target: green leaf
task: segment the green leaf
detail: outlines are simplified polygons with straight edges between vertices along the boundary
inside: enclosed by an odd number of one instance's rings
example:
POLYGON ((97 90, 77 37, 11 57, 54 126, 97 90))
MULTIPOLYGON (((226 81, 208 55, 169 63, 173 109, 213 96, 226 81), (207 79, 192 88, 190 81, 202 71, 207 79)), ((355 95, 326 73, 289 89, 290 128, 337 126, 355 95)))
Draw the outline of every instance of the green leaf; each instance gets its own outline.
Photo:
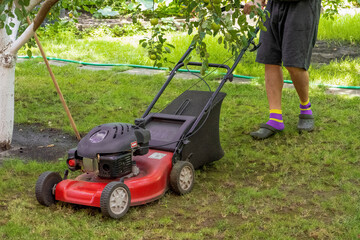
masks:
POLYGON ((15 8, 15 15, 16 15, 18 19, 22 19, 23 17, 22 11, 18 8, 15 8))
POLYGON ((208 67, 208 65, 204 62, 203 62, 200 73, 201 73, 202 76, 204 76, 208 67))
POLYGON ((247 44, 248 40, 243 34, 241 37, 242 44, 245 45, 247 44))
POLYGON ((25 5, 21 5, 22 14, 23 12, 24 14, 23 13, 24 17, 26 15, 25 12, 26 14, 26 10, 24 6, 25 5))
POLYGON ((13 28, 15 25, 16 24, 12 22, 10 23, 8 24, 13 28))
POLYGON ((189 28, 188 33, 188 35, 191 35, 193 31, 193 28, 189 28))
POLYGON ((238 18, 240 14, 240 11, 237 9, 236 9, 232 16, 234 20, 235 19, 238 18))
POLYGON ((82 6, 85 11, 90 12, 89 6, 88 8, 86 5, 84 5, 82 6))
POLYGON ((262 31, 266 32, 267 30, 267 29, 260 20, 259 25, 259 27, 262 31))
POLYGON ((171 53, 171 51, 168 47, 164 47, 164 49, 167 51, 165 52, 171 53))
POLYGON ((97 11, 97 14, 98 12, 101 16, 106 17, 114 17, 119 16, 119 12, 115 11, 114 12, 110 6, 108 6, 104 8, 97 11))
POLYGON ((8 25, 5 25, 6 33, 9 35, 13 34, 12 33, 12 31, 8 25))
POLYGON ((241 15, 238 19, 238 23, 240 26, 244 24, 245 22, 246 24, 246 16, 245 15, 241 15))
POLYGON ((221 35, 218 39, 218 44, 221 44, 223 40, 222 36, 221 35))
POLYGON ((30 59, 32 56, 32 52, 29 48, 27 51, 27 57, 28 55, 30 59))
POLYGON ((164 39, 160 34, 159 39, 160 43, 164 43, 166 39, 164 39))
POLYGON ((251 11, 250 15, 250 19, 252 19, 256 16, 255 15, 254 11, 251 11))
POLYGON ((200 32, 199 37, 200 35, 200 40, 203 40, 205 38, 206 34, 205 32, 200 32))
POLYGON ((5 4, 1 4, 0 7, 0 14, 4 11, 5 7, 5 4))
POLYGON ((14 18, 15 18, 15 15, 11 12, 9 10, 8 15, 9 17, 14 18))
POLYGON ((3 15, 0 15, 0 21, 3 21, 3 23, 6 19, 6 15, 5 14, 1 14, 3 15))
POLYGON ((184 61, 184 66, 188 66, 187 65, 190 61, 191 60, 191 56, 187 57, 184 61))
POLYGON ((205 22, 200 26, 204 29, 208 28, 208 22, 205 22))

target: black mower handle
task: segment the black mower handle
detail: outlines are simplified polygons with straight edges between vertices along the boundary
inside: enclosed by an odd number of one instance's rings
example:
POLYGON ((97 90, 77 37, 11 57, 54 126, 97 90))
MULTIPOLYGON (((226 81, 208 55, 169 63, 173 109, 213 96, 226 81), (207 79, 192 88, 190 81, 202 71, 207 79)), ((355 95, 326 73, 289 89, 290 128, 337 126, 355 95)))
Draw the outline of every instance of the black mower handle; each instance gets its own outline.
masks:
MULTIPOLYGON (((208 65, 209 67, 222 68, 227 69, 229 72, 230 68, 228 65, 222 64, 209 63, 208 65)), ((198 62, 188 62, 187 66, 188 65, 199 66, 202 66, 202 63, 198 62)), ((184 63, 181 64, 184 65, 184 63)))
MULTIPOLYGON (((252 43, 255 46, 253 41, 259 30, 259 27, 257 27, 254 34, 248 41, 247 45, 245 45, 236 59, 232 67, 230 69, 228 65, 221 64, 217 64, 209 63, 209 67, 218 67, 227 69, 227 72, 217 89, 209 100, 204 110, 200 114, 192 127, 189 131, 189 133, 193 132, 195 128, 199 123, 201 118, 208 109, 214 99, 227 80, 232 81, 233 79, 233 73, 236 67, 239 63, 248 48, 252 43)), ((171 72, 166 81, 151 103, 148 107, 145 112, 142 116, 143 119, 149 114, 151 110, 162 94, 168 85, 175 75, 178 69, 184 66, 184 61, 190 54, 194 48, 190 46, 171 72)), ((203 63, 193 62, 189 62, 188 65, 192 65, 201 66, 203 63)))
MULTIPOLYGON (((230 82, 233 80, 233 74, 230 73, 231 68, 228 65, 222 64, 209 63, 208 65, 209 67, 218 68, 222 68, 227 70, 227 72, 228 78, 230 82)), ((174 71, 176 71, 182 67, 186 65, 185 64, 184 62, 180 62, 175 66, 174 71)), ((187 65, 198 66, 202 66, 202 63, 198 62, 188 62, 187 65)))

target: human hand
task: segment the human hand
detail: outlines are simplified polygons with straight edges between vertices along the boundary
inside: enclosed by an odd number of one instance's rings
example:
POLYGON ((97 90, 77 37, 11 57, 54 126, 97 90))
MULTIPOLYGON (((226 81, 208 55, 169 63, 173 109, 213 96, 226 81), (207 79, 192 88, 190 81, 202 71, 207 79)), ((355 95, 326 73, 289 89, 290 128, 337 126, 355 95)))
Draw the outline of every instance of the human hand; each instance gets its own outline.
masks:
POLYGON ((259 3, 261 6, 265 6, 265 2, 267 1, 264 0, 251 0, 244 5, 243 13, 246 14, 250 14, 252 12, 253 8, 257 6, 259 3))

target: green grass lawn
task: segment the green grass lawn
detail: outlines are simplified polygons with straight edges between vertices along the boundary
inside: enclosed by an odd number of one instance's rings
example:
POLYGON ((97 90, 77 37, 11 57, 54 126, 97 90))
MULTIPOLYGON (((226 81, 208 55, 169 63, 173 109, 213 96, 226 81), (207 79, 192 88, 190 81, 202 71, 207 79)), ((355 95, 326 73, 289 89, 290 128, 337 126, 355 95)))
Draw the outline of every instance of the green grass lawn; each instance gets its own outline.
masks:
MULTIPOLYGON (((66 167, 64 159, 55 159, 50 164, 33 161, 25 163, 18 159, 5 161, 0 167, 0 239, 234 239, 358 239, 360 232, 360 156, 360 132, 357 125, 360 121, 360 109, 359 98, 325 95, 326 88, 312 85, 310 91, 313 110, 316 116, 316 130, 311 133, 299 134, 296 129, 299 102, 294 89, 283 89, 283 113, 286 128, 285 132, 265 141, 253 141, 248 134, 268 119, 268 110, 263 80, 264 66, 254 63, 255 53, 247 53, 237 69, 236 74, 255 76, 260 78, 247 85, 225 84, 223 91, 228 94, 222 106, 220 128, 221 140, 225 155, 223 159, 196 171, 196 185, 190 194, 181 197, 169 191, 162 199, 146 205, 132 208, 122 220, 104 219, 99 209, 60 203, 49 208, 41 206, 35 199, 34 188, 37 177, 44 171, 56 171, 62 174, 66 167)), ((110 122, 132 122, 135 118, 140 117, 165 80, 165 75, 138 76, 121 73, 125 69, 116 67, 109 71, 80 70, 75 63, 62 67, 53 67, 54 72, 80 132, 84 134, 97 125, 110 122)), ((44 64, 38 59, 16 64, 15 111, 15 123, 38 124, 43 126, 61 129, 68 133, 72 131, 44 64)), ((99 63, 125 63, 147 65, 153 64, 143 49, 138 46, 139 36, 116 38, 103 37, 79 39, 72 33, 63 32, 60 37, 42 40, 48 56, 99 63)), ((310 71, 311 82, 344 85, 360 86, 360 60, 345 59, 328 65, 312 65, 310 71)), ((359 43, 359 15, 338 17, 334 23, 321 19, 318 38, 339 42, 359 43)), ((158 112, 197 80, 173 80, 154 110, 158 112)), ((177 62, 192 40, 183 33, 169 33, 168 38, 176 47, 169 60, 177 62)), ((208 39, 208 45, 213 51, 210 62, 222 63, 230 58, 230 54, 217 44, 216 40, 208 39)), ((210 86, 215 90, 217 81, 209 81, 210 86)), ((196 89, 207 90, 206 85, 200 84, 196 89)), ((79 173, 70 173, 71 178, 79 173)), ((35 56, 40 54, 34 49, 35 56)))
MULTIPOLYGON (((192 192, 184 196, 178 196, 170 192, 161 199, 144 206, 132 207, 122 220, 107 219, 102 216, 99 209, 79 206, 63 203, 47 208, 38 204, 34 195, 35 182, 40 173, 49 170, 62 173, 66 167, 63 159, 48 163, 31 162, 25 164, 18 160, 5 161, 0 168, 0 239, 220 239, 357 239, 360 232, 360 180, 359 156, 360 144, 360 132, 357 125, 360 121, 360 109, 359 98, 327 95, 324 87, 311 87, 310 93, 316 120, 316 130, 311 133, 299 134, 296 129, 299 102, 294 89, 284 89, 283 100, 283 110, 286 129, 283 133, 265 141, 253 141, 248 134, 262 122, 267 121, 268 113, 264 85, 261 81, 246 85, 226 84, 222 90, 228 94, 222 106, 220 128, 221 140, 225 155, 223 159, 196 171, 196 183, 192 192)), ((107 71, 78 70, 75 65, 53 68, 80 131, 85 133, 98 124, 109 122, 131 122, 142 114, 151 100, 165 80, 165 75, 145 76, 135 76, 122 73, 120 68, 107 71)), ((16 64, 15 123, 38 123, 71 132, 69 124, 44 65, 34 60, 16 64)), ((192 84, 193 80, 174 80, 155 109, 159 110, 192 84)), ((214 89, 218 83, 211 81, 210 86, 214 89)), ((202 83, 199 89, 206 90, 202 83)), ((71 173, 72 178, 77 173, 71 173)))
POLYGON ((360 44, 360 14, 356 14, 354 15, 350 15, 334 16, 334 20, 322 18, 321 19, 319 27, 318 38, 322 40, 330 40, 340 42, 349 42, 353 44, 360 44))
MULTIPOLYGON (((115 63, 134 64, 152 66, 154 62, 149 59, 147 52, 138 44, 140 39, 149 34, 145 33, 140 35, 116 38, 109 37, 105 35, 100 35, 96 37, 87 37, 80 40, 75 33, 70 30, 57 36, 43 38, 42 42, 48 56, 87 62, 102 63, 115 63)), ((335 61, 328 65, 312 65, 310 70, 311 76, 311 83, 316 84, 326 84, 352 86, 360 86, 360 58, 355 59, 343 59, 340 61, 335 61)), ((336 17, 335 21, 331 21, 322 18, 319 27, 319 39, 356 44, 360 43, 359 24, 360 13, 354 16, 342 16, 336 17)), ((264 77, 264 66, 255 62, 255 53, 247 52, 243 59, 235 70, 235 74, 259 77, 264 77)), ((175 32, 166 34, 167 39, 177 48, 168 56, 170 61, 177 62, 191 43, 192 37, 183 32, 175 32)), ((210 57, 209 61, 215 63, 223 63, 231 58, 231 54, 225 49, 217 43, 217 38, 207 38, 207 45, 210 53, 210 57)), ((194 52, 192 61, 200 61, 194 52)), ((38 50, 34 48, 33 55, 40 55, 38 50)), ((290 79, 289 74, 285 71, 284 79, 290 79)), ((166 63, 166 67, 173 67, 175 64, 166 63)), ((26 51, 22 50, 18 55, 26 55, 26 51)), ((226 64, 231 65, 234 60, 230 60, 226 64)))

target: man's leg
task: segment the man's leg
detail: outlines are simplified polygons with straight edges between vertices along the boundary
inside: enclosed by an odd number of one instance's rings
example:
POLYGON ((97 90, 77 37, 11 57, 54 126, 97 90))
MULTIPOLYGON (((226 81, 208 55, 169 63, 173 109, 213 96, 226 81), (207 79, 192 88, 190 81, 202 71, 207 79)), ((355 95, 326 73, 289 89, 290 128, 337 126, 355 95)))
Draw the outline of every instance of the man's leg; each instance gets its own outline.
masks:
POLYGON ((291 77, 291 81, 292 80, 301 102, 307 102, 309 99, 309 78, 308 71, 304 70, 306 69, 291 67, 286 67, 291 77))
POLYGON ((255 132, 250 133, 251 136, 256 139, 265 139, 270 137, 279 131, 281 131, 284 129, 284 125, 282 117, 281 104, 282 93, 283 83, 283 78, 282 67, 278 65, 265 64, 265 81, 266 89, 268 100, 270 113, 269 120, 266 124, 261 124, 260 129, 255 132))
POLYGON ((275 65, 265 64, 265 82, 267 95, 269 106, 269 110, 274 109, 280 109, 281 111, 281 102, 283 83, 283 74, 281 66, 277 65, 275 65))
POLYGON ((309 77, 308 73, 305 69, 292 67, 286 67, 289 72, 294 85, 299 97, 300 101, 300 112, 298 126, 298 130, 301 131, 312 131, 314 128, 314 119, 312 113, 310 100, 309 102, 309 77))

